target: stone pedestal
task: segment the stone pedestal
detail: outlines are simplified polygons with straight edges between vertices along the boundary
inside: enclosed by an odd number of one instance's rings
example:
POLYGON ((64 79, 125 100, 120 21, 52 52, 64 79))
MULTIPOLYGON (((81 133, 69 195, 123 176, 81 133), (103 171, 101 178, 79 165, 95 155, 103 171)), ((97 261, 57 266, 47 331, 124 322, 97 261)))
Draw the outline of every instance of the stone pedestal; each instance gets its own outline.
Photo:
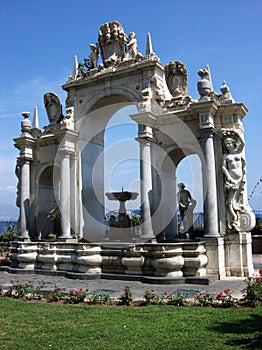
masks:
POLYGON ((205 244, 206 250, 206 254, 208 258, 208 262, 206 268, 206 270, 207 274, 216 275, 221 279, 225 277, 226 276, 225 269, 225 262, 224 245, 224 241, 222 237, 208 237, 210 238, 205 238, 206 242, 205 244))
POLYGON ((252 241, 250 232, 242 232, 238 233, 227 234, 225 237, 225 262, 226 274, 227 276, 246 277, 254 275, 254 270, 252 260, 252 241))

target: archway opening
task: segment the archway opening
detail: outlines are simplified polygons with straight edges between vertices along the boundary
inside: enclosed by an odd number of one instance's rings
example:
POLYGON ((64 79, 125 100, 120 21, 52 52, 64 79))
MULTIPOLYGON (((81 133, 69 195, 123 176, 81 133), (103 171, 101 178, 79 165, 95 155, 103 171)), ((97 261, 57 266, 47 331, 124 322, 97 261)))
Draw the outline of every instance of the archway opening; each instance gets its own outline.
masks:
MULTIPOLYGON (((119 192, 123 191, 134 192, 138 193, 137 199, 127 201, 126 208, 128 212, 138 212, 140 205, 140 167, 139 144, 135 139, 137 136, 137 124, 128 116, 131 114, 138 113, 135 105, 129 105, 117 111, 109 120, 104 133, 104 189, 105 193, 119 192)), ((105 195, 105 213, 106 217, 110 212, 117 212, 119 208, 119 203, 116 201, 112 201, 105 195)))

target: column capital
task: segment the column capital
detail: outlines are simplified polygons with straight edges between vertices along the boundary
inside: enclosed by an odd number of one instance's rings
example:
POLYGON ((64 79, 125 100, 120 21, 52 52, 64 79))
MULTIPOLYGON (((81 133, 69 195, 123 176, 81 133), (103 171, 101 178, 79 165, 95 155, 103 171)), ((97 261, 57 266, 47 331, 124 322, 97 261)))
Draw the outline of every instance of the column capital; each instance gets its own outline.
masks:
POLYGON ((200 136, 202 141, 203 141, 209 138, 213 138, 218 132, 215 127, 208 127, 210 128, 201 129, 200 132, 201 136, 200 136))

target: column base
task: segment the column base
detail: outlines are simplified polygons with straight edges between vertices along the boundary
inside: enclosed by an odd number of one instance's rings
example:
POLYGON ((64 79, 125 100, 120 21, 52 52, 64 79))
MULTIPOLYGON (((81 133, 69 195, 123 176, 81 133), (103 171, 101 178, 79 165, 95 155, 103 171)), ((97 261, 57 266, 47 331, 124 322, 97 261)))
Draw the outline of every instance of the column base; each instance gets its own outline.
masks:
POLYGON ((250 232, 242 232, 238 233, 227 234, 225 237, 225 248, 226 270, 226 276, 247 277, 254 275, 254 269, 252 259, 252 241, 250 232))
POLYGON ((78 242, 78 240, 74 238, 60 237, 58 237, 57 241, 60 242, 65 242, 74 243, 78 242))
POLYGON ((31 241, 30 237, 18 237, 17 236, 16 241, 21 242, 31 242, 31 241))
POLYGON ((218 237, 210 236, 207 235, 204 237, 206 241, 205 246, 206 250, 206 254, 208 258, 208 262, 206 266, 206 270, 207 274, 218 275, 218 279, 222 279, 227 276, 226 275, 225 268, 225 260, 224 245, 224 241, 222 237, 218 237))

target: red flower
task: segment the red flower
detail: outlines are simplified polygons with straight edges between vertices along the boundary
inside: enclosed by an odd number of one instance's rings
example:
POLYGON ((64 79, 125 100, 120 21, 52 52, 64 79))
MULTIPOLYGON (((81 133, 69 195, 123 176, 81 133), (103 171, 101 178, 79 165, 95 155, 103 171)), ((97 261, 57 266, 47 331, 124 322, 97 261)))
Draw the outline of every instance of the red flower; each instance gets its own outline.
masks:
POLYGON ((262 276, 262 268, 258 270, 260 271, 259 272, 260 276, 262 276))
POLYGON ((221 292, 219 293, 218 294, 216 297, 217 300, 221 300, 222 298, 223 293, 221 292))
POLYGON ((224 292, 226 294, 228 294, 230 291, 230 289, 225 289, 224 292))
POLYGON ((256 280, 256 281, 260 281, 261 279, 261 277, 257 277, 256 280))
POLYGON ((57 284, 55 284, 54 287, 56 290, 58 288, 57 284))

